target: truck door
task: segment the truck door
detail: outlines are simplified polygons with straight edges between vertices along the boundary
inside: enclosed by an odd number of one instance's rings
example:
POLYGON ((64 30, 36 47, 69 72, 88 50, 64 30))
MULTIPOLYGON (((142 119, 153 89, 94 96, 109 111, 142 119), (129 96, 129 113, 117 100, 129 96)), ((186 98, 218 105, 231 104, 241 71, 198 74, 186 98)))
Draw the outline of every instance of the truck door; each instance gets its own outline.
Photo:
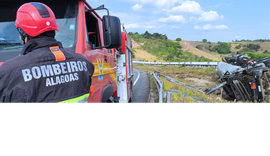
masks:
POLYGON ((100 96, 102 89, 104 86, 106 81, 102 70, 103 68, 105 52, 101 49, 95 49, 95 47, 97 47, 101 46, 101 40, 99 28, 98 21, 97 17, 91 13, 86 11, 85 14, 85 21, 86 27, 85 25, 86 31, 86 55, 87 59, 91 61, 94 65, 95 69, 92 80, 92 87, 94 88, 93 93, 90 94, 91 103, 92 102, 100 102, 100 96))
POLYGON ((95 67, 95 71, 92 80, 93 93, 90 94, 90 98, 91 102, 100 102, 101 98, 103 95, 104 88, 109 87, 107 86, 112 85, 113 91, 116 91, 116 83, 117 85, 116 76, 116 64, 114 61, 114 54, 112 50, 110 49, 103 48, 101 49, 97 47, 105 46, 104 45, 103 41, 102 26, 102 22, 100 18, 96 14, 92 12, 87 11, 85 12, 86 34, 86 57, 93 63, 95 67))

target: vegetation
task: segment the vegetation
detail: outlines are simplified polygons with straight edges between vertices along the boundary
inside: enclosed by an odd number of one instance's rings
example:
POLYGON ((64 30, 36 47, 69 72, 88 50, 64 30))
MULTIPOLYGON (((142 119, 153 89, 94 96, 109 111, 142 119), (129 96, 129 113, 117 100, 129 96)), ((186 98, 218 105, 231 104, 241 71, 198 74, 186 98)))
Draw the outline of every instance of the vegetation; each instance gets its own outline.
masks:
POLYGON ((244 52, 241 54, 246 54, 250 57, 256 61, 265 57, 269 56, 269 54, 265 53, 256 54, 251 52, 244 52))
POLYGON ((164 91, 166 91, 166 92, 170 91, 171 87, 170 82, 169 84, 167 80, 166 82, 164 78, 160 78, 160 81, 164 81, 164 91))
POLYGON ((209 59, 202 56, 200 57, 189 52, 181 50, 182 47, 178 42, 174 42, 167 40, 167 36, 165 35, 160 34, 156 33, 152 34, 147 31, 146 32, 142 34, 134 33, 129 32, 129 36, 134 40, 139 43, 143 43, 142 48, 149 53, 156 56, 161 59, 163 59, 168 62, 210 62, 213 61, 209 59))
MULTIPOLYGON (((179 81, 189 85, 192 86, 193 82, 188 83, 188 81, 184 79, 188 77, 197 78, 205 78, 209 80, 217 83, 218 78, 215 77, 215 68, 207 68, 201 69, 197 68, 183 67, 163 66, 140 65, 134 65, 134 68, 136 68, 144 71, 148 73, 148 75, 152 74, 154 70, 159 72, 163 75, 169 75, 169 76, 174 78, 179 81)), ((218 96, 212 94, 208 96, 201 92, 191 89, 185 87, 185 86, 174 83, 162 78, 159 79, 164 82, 164 89, 165 91, 169 91, 170 89, 174 89, 178 90, 177 94, 175 93, 172 94, 172 102, 194 103, 198 101, 205 102, 227 102, 223 100, 218 100, 218 96)), ((150 78, 151 84, 154 88, 154 92, 156 89, 155 84, 156 83, 152 82, 152 78, 150 78)), ((206 87, 210 89, 211 88, 217 85, 218 84, 213 84, 211 85, 207 85, 206 87)), ((207 88, 202 88, 203 90, 207 88)))
POLYGON ((207 42, 207 39, 205 39, 201 40, 205 43, 207 42))
POLYGON ((232 42, 270 42, 270 39, 260 39, 252 40, 246 39, 248 40, 243 39, 241 40, 237 40, 233 41, 232 39, 232 42))
POLYGON ((205 46, 201 45, 197 45, 196 48, 200 50, 203 50, 203 47, 205 46))
POLYGON ((227 43, 223 42, 221 43, 220 41, 219 45, 213 47, 211 51, 216 51, 220 54, 227 54, 231 53, 230 48, 231 50, 231 45, 227 43))
POLYGON ((240 43, 239 45, 238 45, 234 48, 239 49, 241 48, 241 47, 240 43))
POLYGON ((152 97, 153 101, 149 101, 151 102, 158 103, 159 99, 157 98, 159 98, 158 94, 158 90, 156 85, 155 82, 154 78, 151 76, 150 75, 148 72, 148 77, 150 77, 151 91, 153 93, 152 97))
POLYGON ((182 39, 181 38, 177 38, 176 41, 182 41, 182 39))
MULTIPOLYGON (((204 45, 197 45, 196 48, 200 50, 204 50, 205 49, 210 51, 219 53, 220 54, 227 54, 232 53, 231 50, 231 45, 227 43, 223 42, 218 42, 218 44, 214 46, 211 45, 211 42, 207 42, 210 44, 204 45)), ((207 40, 205 38, 203 42, 205 42, 206 44, 207 40)))
POLYGON ((135 54, 136 50, 134 49, 133 48, 132 54, 132 58, 135 58, 135 54))
POLYGON ((140 42, 143 41, 139 39, 159 39, 166 40, 168 39, 166 35, 163 35, 158 33, 154 33, 152 34, 147 31, 145 33, 141 34, 140 34, 137 32, 134 33, 130 32, 128 33, 129 37, 130 37, 136 41, 136 42, 140 42))
POLYGON ((251 44, 253 43, 249 44, 248 43, 247 48, 248 48, 252 50, 258 51, 259 48, 260 50, 260 45, 258 44, 251 44))

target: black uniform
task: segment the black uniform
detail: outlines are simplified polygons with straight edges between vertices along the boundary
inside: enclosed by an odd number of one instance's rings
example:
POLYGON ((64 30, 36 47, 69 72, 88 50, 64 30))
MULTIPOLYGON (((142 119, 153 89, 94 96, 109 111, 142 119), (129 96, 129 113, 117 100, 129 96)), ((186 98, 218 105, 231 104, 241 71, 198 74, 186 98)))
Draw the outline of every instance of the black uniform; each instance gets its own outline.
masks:
POLYGON ((94 70, 94 65, 82 55, 68 52, 64 50, 61 43, 50 37, 40 36, 40 37, 31 39, 25 45, 20 56, 5 62, 0 68, 0 102, 58 102, 76 98, 83 96, 89 96, 89 92, 91 84, 91 80, 94 70), (63 59, 59 61, 59 57, 50 50, 50 47, 58 47, 60 48, 60 53, 58 48, 58 53, 63 54, 63 59))

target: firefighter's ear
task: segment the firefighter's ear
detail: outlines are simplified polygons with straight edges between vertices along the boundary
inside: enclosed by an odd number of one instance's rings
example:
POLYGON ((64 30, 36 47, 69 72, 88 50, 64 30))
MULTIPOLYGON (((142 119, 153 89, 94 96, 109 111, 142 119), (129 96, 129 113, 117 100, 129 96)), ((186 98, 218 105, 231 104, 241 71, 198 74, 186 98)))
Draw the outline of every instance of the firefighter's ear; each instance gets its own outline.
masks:
POLYGON ((26 43, 30 40, 29 37, 25 37, 24 41, 25 39, 25 43, 26 43))

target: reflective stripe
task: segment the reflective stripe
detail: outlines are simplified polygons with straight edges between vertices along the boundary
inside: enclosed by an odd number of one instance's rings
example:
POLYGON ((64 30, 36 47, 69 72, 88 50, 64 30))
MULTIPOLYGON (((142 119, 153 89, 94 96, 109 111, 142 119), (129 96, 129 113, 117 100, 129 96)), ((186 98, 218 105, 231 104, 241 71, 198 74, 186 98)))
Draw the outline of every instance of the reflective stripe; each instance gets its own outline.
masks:
POLYGON ((50 47, 51 52, 55 55, 56 61, 64 61, 66 59, 64 55, 58 46, 53 46, 55 47, 50 47))
POLYGON ((60 103, 87 103, 88 101, 89 93, 84 95, 83 95, 79 97, 67 100, 59 102, 60 103))

